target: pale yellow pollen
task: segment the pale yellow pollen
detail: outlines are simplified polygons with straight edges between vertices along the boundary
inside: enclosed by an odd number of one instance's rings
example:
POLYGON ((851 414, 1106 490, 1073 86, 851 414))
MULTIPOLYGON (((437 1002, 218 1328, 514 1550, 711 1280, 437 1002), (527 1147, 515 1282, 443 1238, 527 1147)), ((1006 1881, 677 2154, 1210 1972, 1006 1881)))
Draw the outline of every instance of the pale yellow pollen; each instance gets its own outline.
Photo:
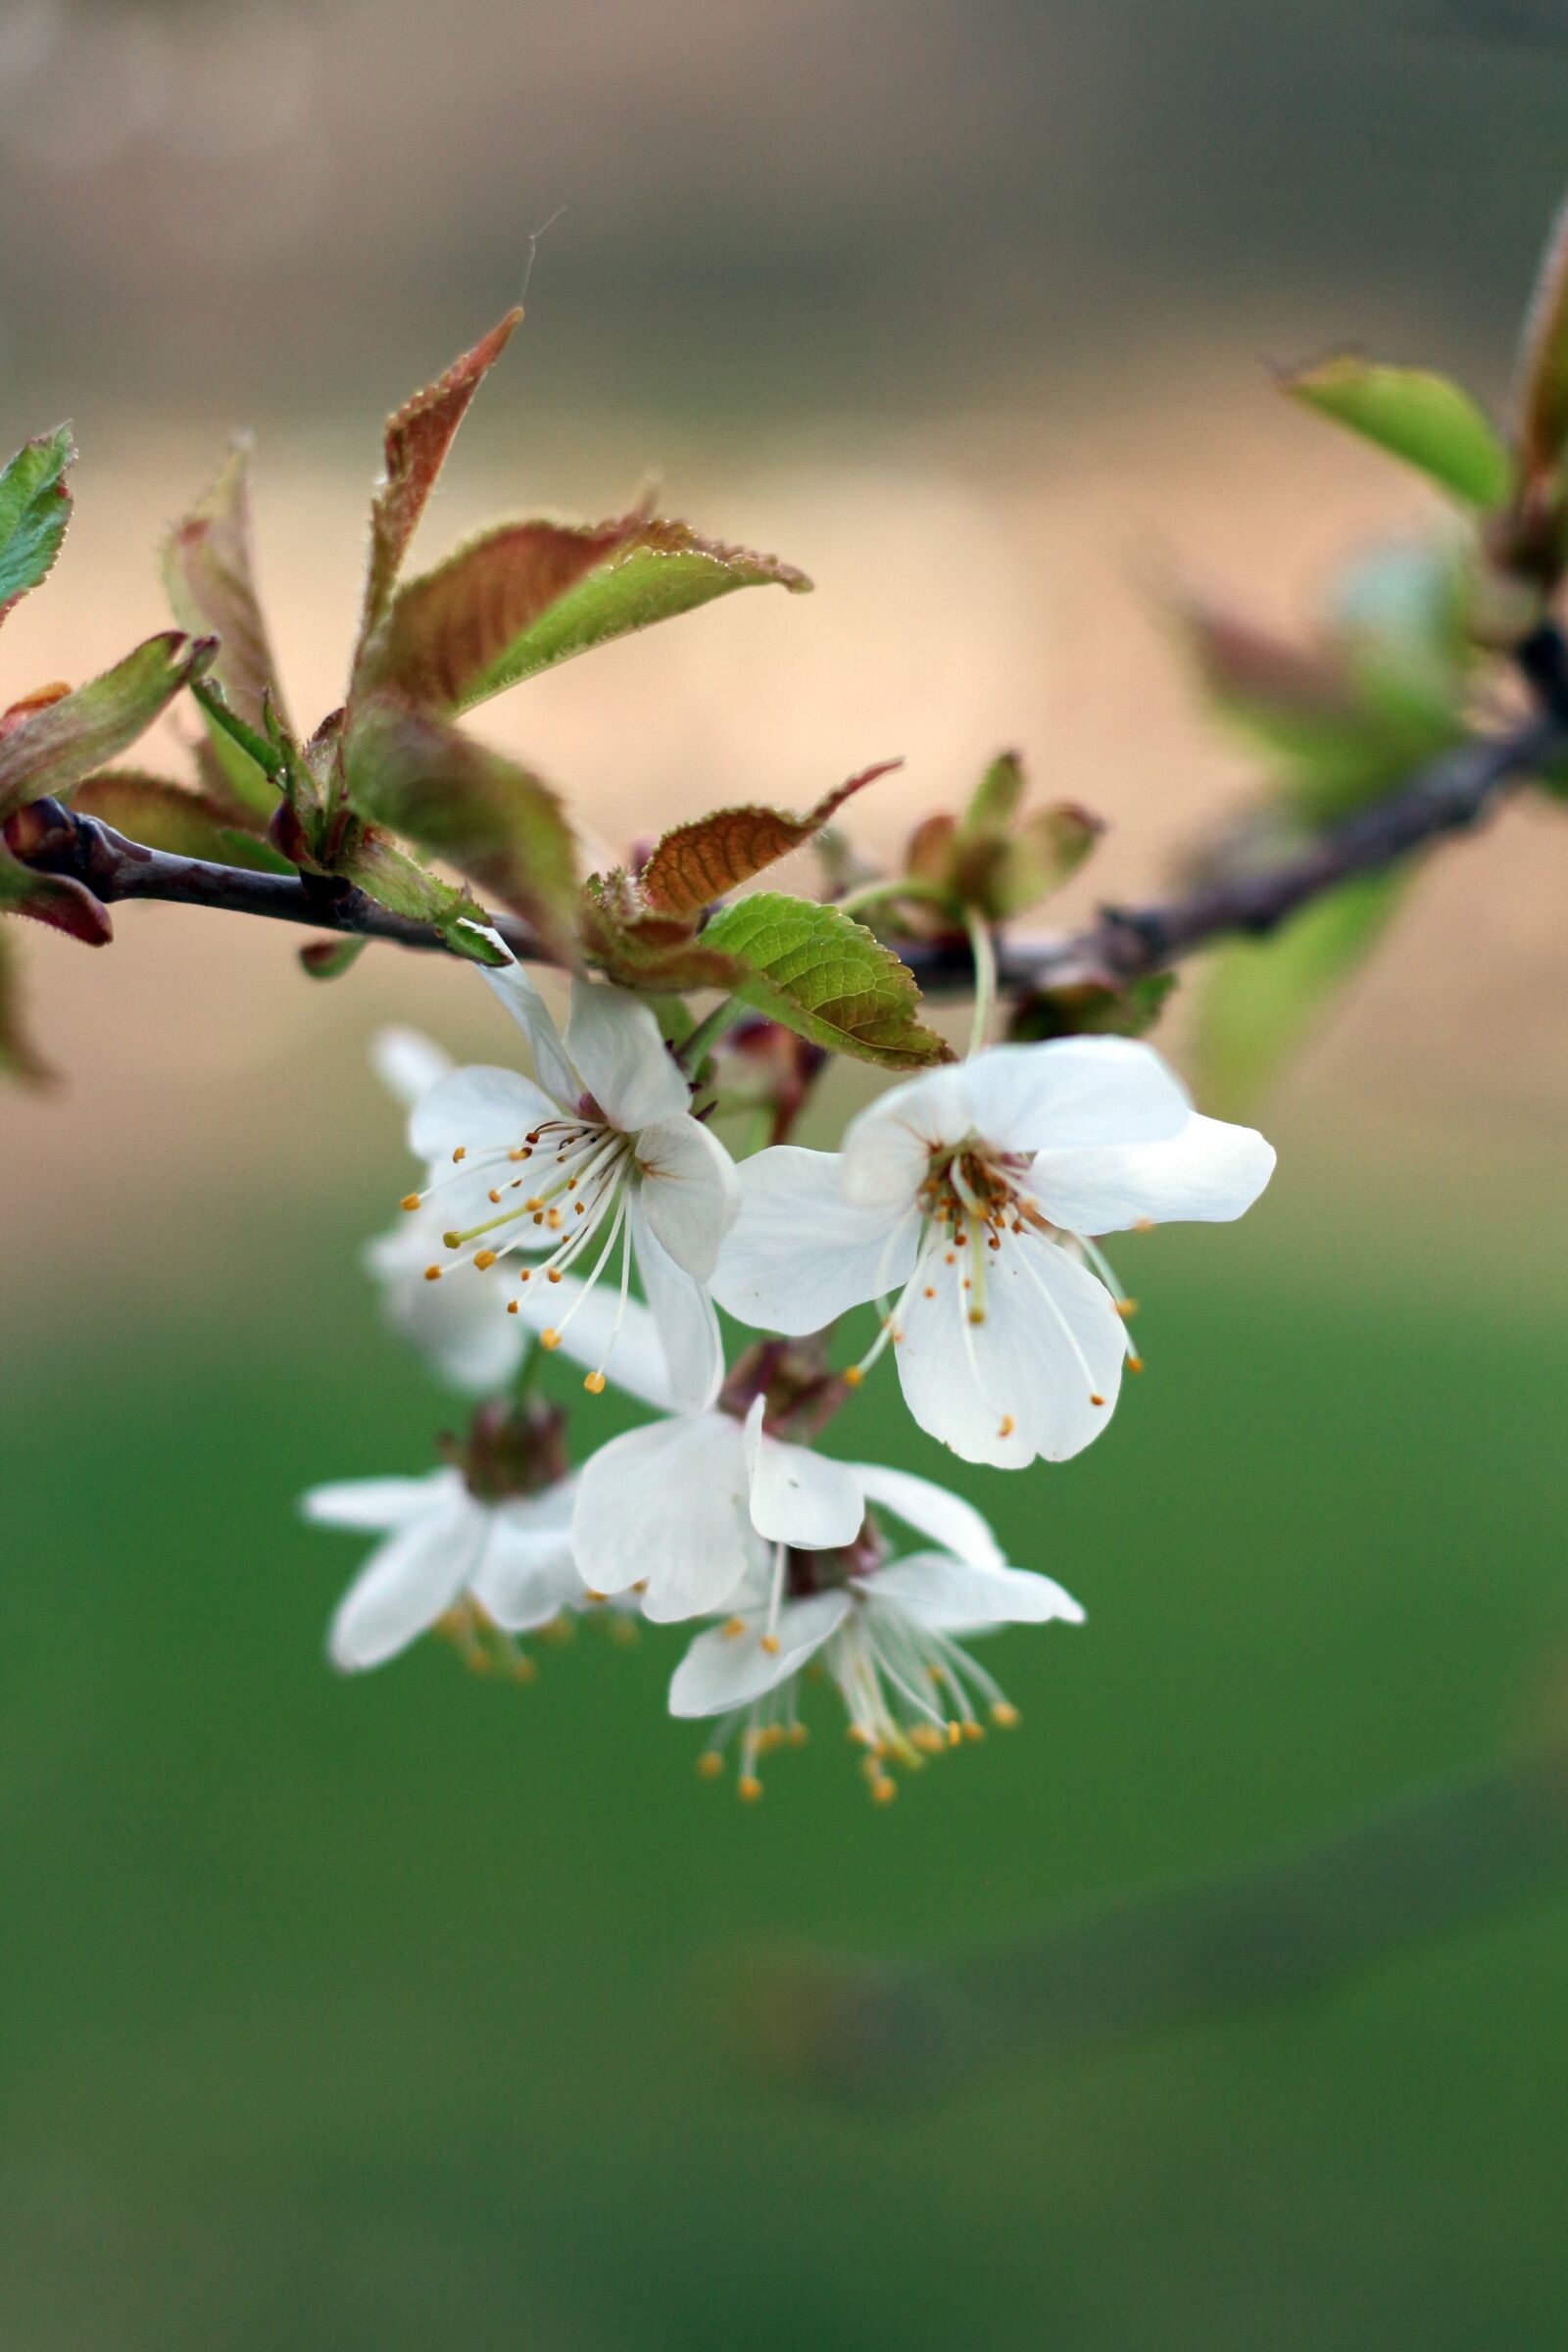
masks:
POLYGON ((984 1738, 984 1727, 974 1720, 964 1721, 962 1728, 962 1736, 971 1741, 977 1741, 984 1738))
POLYGON ((553 1327, 547 1327, 541 1334, 541 1345, 547 1350, 553 1350, 561 1346, 561 1333, 553 1327))
POLYGON ((583 1386, 586 1392, 594 1396, 602 1395, 606 1387, 606 1376, 602 1371, 594 1370, 585 1375, 583 1386))
POLYGON ((950 1747, 956 1747, 960 1742, 962 1731, 959 1722, 954 1719, 950 1719, 946 1726, 947 1742, 950 1747))
POLYGON ((420 1195, 416 1192, 406 1195, 401 1200, 400 1205, 404 1211, 412 1211, 417 1209, 420 1204, 420 1195))
POLYGON ((718 1751, 710 1749, 704 1752, 697 1758, 696 1769, 701 1778, 710 1779, 718 1777, 723 1772, 723 1757, 718 1751))
POLYGON ((993 1702, 990 1710, 992 1721, 1002 1728, 1014 1728, 1019 1721, 1019 1710, 1009 1701, 1004 1699, 993 1702))

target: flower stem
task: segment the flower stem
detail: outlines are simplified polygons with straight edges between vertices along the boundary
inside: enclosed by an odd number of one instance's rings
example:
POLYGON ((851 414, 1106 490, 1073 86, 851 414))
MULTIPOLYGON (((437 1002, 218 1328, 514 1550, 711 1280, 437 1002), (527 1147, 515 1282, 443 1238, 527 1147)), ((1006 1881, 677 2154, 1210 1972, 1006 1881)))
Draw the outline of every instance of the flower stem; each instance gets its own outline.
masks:
POLYGON ((832 902, 841 912, 857 914, 865 908, 896 900, 912 900, 946 906, 950 905, 949 895, 940 885, 917 878, 904 876, 887 878, 862 885, 832 902))
POLYGON ((675 1060, 690 1075, 699 1070, 710 1048, 735 1013, 735 1001, 727 996, 717 1006, 694 1026, 675 1053, 675 1060))
POLYGON ((987 1029, 997 994, 997 957, 991 931, 983 917, 971 906, 964 909, 964 921, 974 964, 975 1002, 967 1054, 971 1057, 983 1048, 987 1029))

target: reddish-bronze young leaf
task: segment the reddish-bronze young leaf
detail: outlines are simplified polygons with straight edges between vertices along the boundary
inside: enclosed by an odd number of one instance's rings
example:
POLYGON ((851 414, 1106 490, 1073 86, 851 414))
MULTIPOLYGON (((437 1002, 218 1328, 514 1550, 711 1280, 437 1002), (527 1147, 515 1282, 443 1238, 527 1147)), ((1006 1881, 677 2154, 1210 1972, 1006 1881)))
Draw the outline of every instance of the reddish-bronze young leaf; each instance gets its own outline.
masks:
POLYGON ((41 811, 25 808, 11 816, 0 836, 0 911, 23 914, 67 934, 84 945, 99 947, 111 941, 114 930, 107 910, 88 886, 73 877, 36 869, 22 861, 41 846, 40 836, 45 830, 41 811))
POLYGON ((691 920, 648 909, 634 882, 622 870, 590 877, 580 894, 577 921, 583 955, 616 984, 630 989, 676 994, 702 988, 731 990, 744 975, 744 967, 734 958, 702 943, 691 920))
POLYGON ((7 715, 0 736, 0 817, 43 794, 65 795, 139 737, 187 682, 204 671, 214 656, 214 641, 167 632, 146 641, 113 668, 72 692, 50 694, 48 701, 35 697, 7 715))
POLYGON ((342 755, 349 796, 353 808, 454 865, 487 893, 527 917, 553 954, 569 958, 574 952, 573 919, 577 891, 576 857, 572 831, 556 794, 536 776, 426 711, 389 695, 371 697, 352 710, 342 755))
POLYGON ((368 564, 361 635, 361 646, 382 617, 417 522, 462 420, 483 377, 500 355, 523 316, 520 307, 510 312, 473 348, 460 357, 439 379, 416 394, 388 419, 384 438, 384 476, 372 499, 368 564))
POLYGON ((1557 216, 1541 264, 1526 321, 1519 364, 1517 434, 1521 460, 1527 476, 1534 480, 1549 478, 1561 464, 1568 441, 1568 208, 1566 204, 1557 216))
POLYGON ((855 793, 903 764, 896 760, 874 764, 824 795, 809 810, 799 816, 771 807, 749 805, 719 810, 672 829, 659 841, 640 875, 642 895, 650 906, 664 913, 690 915, 808 841, 855 793))
POLYGON ((190 632, 216 634, 220 642, 212 669, 231 708, 252 729, 265 729, 267 699, 281 721, 284 708, 254 576, 248 475, 249 443, 237 440, 215 480, 169 535, 163 551, 164 579, 175 617, 190 632))
POLYGON ((134 770, 105 770, 87 779, 74 793, 73 804, 78 812, 97 818, 143 845, 178 856, 255 869, 287 873, 292 869, 287 859, 262 840, 235 825, 224 806, 174 782, 134 770))
POLYGON ((516 639, 575 583, 633 540, 647 519, 638 513, 596 525, 570 526, 533 519, 499 526, 463 547, 438 567, 408 583, 394 598, 384 621, 365 649, 357 679, 360 691, 388 685, 414 701, 444 711, 458 711, 484 697, 487 677, 516 639))

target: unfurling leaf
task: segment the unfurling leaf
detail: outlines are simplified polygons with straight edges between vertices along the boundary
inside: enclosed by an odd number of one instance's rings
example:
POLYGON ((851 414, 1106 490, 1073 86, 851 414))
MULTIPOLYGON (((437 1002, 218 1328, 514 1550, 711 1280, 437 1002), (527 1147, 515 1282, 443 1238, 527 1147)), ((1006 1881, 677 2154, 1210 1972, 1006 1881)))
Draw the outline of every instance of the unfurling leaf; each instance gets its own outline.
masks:
POLYGON ((1025 790, 1025 778, 1021 755, 1014 751, 1005 751, 998 756, 985 770, 963 813, 961 824, 966 833, 984 833, 1010 824, 1022 802, 1025 790))
POLYGON ((0 720, 0 817, 43 794, 63 797, 139 737, 188 681, 200 676, 213 657, 213 641, 168 632, 146 641, 116 666, 81 687, 47 701, 22 705, 0 720))
POLYGON ((368 564, 360 640, 362 646, 382 618, 413 535, 462 419, 485 374, 498 358, 523 316, 520 307, 510 312, 470 350, 460 357, 440 378, 417 393, 389 418, 384 433, 384 475, 372 500, 368 564))
POLYGON ((79 813, 95 817, 137 842, 174 856, 286 874, 294 870, 287 859, 264 841, 230 823, 224 808, 184 786, 137 771, 110 769, 88 778, 74 794, 73 804, 79 813))
POLYGON ((527 919, 554 955, 571 957, 577 882, 575 839, 557 794, 522 767, 431 714, 386 695, 353 707, 344 747, 344 767, 350 803, 360 813, 393 829, 451 864, 527 919))
POLYGON ((352 883, 391 912, 437 929, 449 950, 469 959, 499 968, 512 960, 506 950, 494 944, 484 927, 484 913, 469 893, 425 870, 381 828, 351 818, 337 847, 332 872, 338 879, 352 883))
POLYGON ((1440 373, 1371 362, 1353 354, 1342 354, 1307 368, 1281 375, 1281 387, 1292 397, 1324 414, 1415 467, 1457 499, 1485 511, 1499 507, 1510 497, 1515 468, 1506 445, 1469 394, 1440 373))
POLYGON ((607 875, 592 875, 582 889, 576 916, 583 955, 618 986, 653 993, 714 989, 730 991, 742 977, 742 964, 699 937, 690 918, 671 916, 649 908, 632 879, 618 869, 607 875))
POLYGON ((34 1084, 47 1084, 55 1075, 34 1049, 25 1025, 22 1003, 21 962, 14 934, 0 928, 0 1074, 34 1084))
POLYGON ((734 995, 815 1044, 889 1068, 916 1068, 953 1058, 947 1044, 918 1020, 919 992, 912 973, 890 949, 838 908, 774 893, 757 893, 724 909, 702 933, 700 945, 735 960, 744 976, 729 984, 734 995))
POLYGON ((469 704, 501 691, 586 651, 697 608, 749 585, 780 584, 792 593, 808 592, 811 584, 800 571, 772 557, 704 541, 682 523, 655 518, 642 524, 620 551, 585 574, 513 638, 505 653, 496 657, 466 697, 469 704))
POLYGON ((1378 941, 1401 899, 1406 877, 1396 873, 1368 876, 1339 887, 1291 918, 1276 935, 1264 940, 1240 940, 1223 944, 1209 959, 1200 996, 1195 1051, 1203 1077, 1202 1100, 1225 1116, 1247 1109, 1378 941))
MULTIPOLYGON (((248 479, 249 444, 237 441, 214 482, 170 533, 163 550, 164 580, 174 616, 186 630, 215 634, 220 642, 210 672, 232 714, 257 736, 266 737, 268 707, 281 718, 283 707, 275 666, 255 583, 248 479)), ((222 768, 225 789, 248 810, 266 817, 275 805, 276 794, 267 768, 205 706, 212 746, 222 768)))
POLYGON ((318 979, 334 978, 343 974, 355 963, 368 943, 366 938, 346 937, 324 937, 308 943, 299 950, 299 959, 307 975, 318 979))
POLYGON ((1145 974, 1125 982, 1086 979, 1044 987, 1019 1001, 1007 1027, 1008 1042, 1034 1042, 1071 1035, 1104 1034, 1141 1038, 1154 1025, 1178 980, 1173 972, 1145 974))
POLYGON ((644 901, 662 913, 690 916, 809 840, 853 794, 902 765, 894 760, 867 768, 826 794, 800 817, 771 807, 749 805, 719 810, 672 829, 660 840, 642 869, 640 880, 644 901))
POLYGON ((907 874, 941 894, 948 904, 929 914, 911 901, 909 918, 918 932, 941 931, 967 907, 992 923, 1005 922, 1032 907, 1070 878, 1094 848, 1103 829, 1102 821, 1075 804, 1057 803, 1019 815, 1026 783, 1020 756, 1008 751, 990 763, 961 816, 939 813, 925 819, 911 837, 905 857, 907 874))
POLYGON ((1527 317, 1521 349, 1517 399, 1519 453, 1526 476, 1536 480, 1553 475, 1568 446, 1568 208, 1566 204, 1557 216, 1542 261, 1527 317))
POLYGON ((471 708, 511 682, 511 666, 518 641, 566 591, 627 545, 645 526, 646 516, 635 514, 597 525, 574 527, 536 520, 504 525, 464 546, 438 567, 406 584, 395 596, 385 618, 365 649, 357 674, 357 691, 386 686, 437 710, 453 713, 471 708))
POLYGON ((69 523, 73 500, 66 476, 77 454, 70 428, 63 425, 51 433, 25 442, 0 472, 0 621, 5 618, 23 597, 46 578, 54 564, 69 523))

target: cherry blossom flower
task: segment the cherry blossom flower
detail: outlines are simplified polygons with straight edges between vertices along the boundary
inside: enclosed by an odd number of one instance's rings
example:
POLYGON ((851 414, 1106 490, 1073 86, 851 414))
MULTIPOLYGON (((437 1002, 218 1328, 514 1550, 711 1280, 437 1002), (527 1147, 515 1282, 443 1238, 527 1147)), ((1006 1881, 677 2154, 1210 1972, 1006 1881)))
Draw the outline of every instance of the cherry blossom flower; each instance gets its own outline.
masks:
POLYGON ((855 1379, 892 1344, 906 1402, 917 1423, 965 1459, 1009 1467, 1074 1455, 1102 1430, 1115 1402, 1129 1345, 1112 1273, 1092 1237, 1173 1218, 1233 1220, 1258 1197, 1274 1167, 1274 1151, 1256 1132, 1198 1115, 1175 1076, 1148 1046, 1097 1036, 993 1049, 895 1087, 851 1122, 840 1153, 778 1146, 743 1163, 741 1212, 724 1246, 712 1292, 726 1310, 758 1328, 804 1335, 867 1299, 884 1300, 882 1332, 855 1379))
MULTIPOLYGON (((720 1342, 708 1285, 740 1200, 735 1170, 724 1149, 691 1113, 688 1081, 667 1053, 650 1006, 620 990, 581 979, 573 981, 569 1020, 561 1036, 532 981, 515 964, 485 975, 530 1039, 537 1080, 506 1068, 475 1066, 451 1070, 419 1093, 409 1121, 410 1146, 430 1171, 426 1185, 404 1200, 415 1241, 380 1252, 377 1269, 393 1290, 406 1329, 419 1321, 407 1300, 416 1253, 431 1250, 417 1277, 434 1289, 465 1286, 528 1251, 541 1261, 523 1265, 509 1302, 523 1319, 537 1319, 546 1348, 565 1344, 571 1319, 619 1255, 611 1281, 620 1305, 584 1386, 601 1392, 623 1328, 633 1258, 662 1342, 676 1402, 699 1409, 714 1395, 722 1370, 720 1342), (582 1290, 563 1312, 549 1297, 570 1269, 582 1274, 582 1290), (523 1293, 546 1306, 524 1311, 523 1293)), ((466 1301, 455 1310, 429 1309, 425 1343, 456 1365, 479 1361, 466 1301)))
POLYGON ((843 1698, 873 1798, 886 1802, 897 1791, 890 1765, 909 1765, 983 1735, 982 1715, 1009 1727, 1018 1715, 998 1685, 956 1639, 1007 1623, 1083 1622, 1080 1604, 1049 1577, 1007 1566, 983 1519, 970 1506, 923 1479, 859 1465, 857 1471, 867 1497, 933 1543, 890 1560, 874 1513, 848 1544, 811 1548, 797 1540, 775 1545, 772 1563, 755 1562, 723 1621, 698 1635, 672 1678, 668 1704, 677 1717, 716 1717, 715 1737, 699 1761, 706 1774, 719 1773, 730 1738, 740 1732, 739 1793, 752 1799, 761 1793, 759 1761, 771 1747, 804 1740, 798 1696, 802 1673, 816 1659, 843 1698))

